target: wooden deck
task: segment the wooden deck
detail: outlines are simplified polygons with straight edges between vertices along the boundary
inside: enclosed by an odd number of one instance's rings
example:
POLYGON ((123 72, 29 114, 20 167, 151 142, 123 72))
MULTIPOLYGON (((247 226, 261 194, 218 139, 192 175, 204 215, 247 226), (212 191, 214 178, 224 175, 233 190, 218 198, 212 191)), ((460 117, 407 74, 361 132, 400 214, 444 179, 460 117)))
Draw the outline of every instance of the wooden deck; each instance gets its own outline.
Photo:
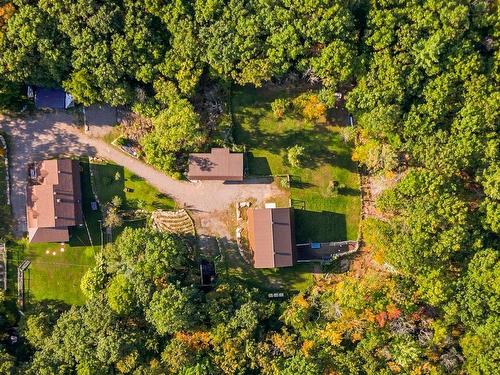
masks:
POLYGON ((354 250, 357 245, 357 241, 344 241, 340 242, 335 242, 319 243, 317 249, 312 243, 304 244, 296 244, 297 254, 297 261, 300 262, 329 261, 337 256, 354 250))

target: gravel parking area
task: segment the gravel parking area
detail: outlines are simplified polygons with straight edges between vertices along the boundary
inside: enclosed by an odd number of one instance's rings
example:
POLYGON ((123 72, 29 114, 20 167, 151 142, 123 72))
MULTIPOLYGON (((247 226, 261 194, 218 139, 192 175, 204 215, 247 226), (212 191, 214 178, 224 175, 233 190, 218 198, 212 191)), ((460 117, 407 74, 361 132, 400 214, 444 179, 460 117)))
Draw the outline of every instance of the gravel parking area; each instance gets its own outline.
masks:
MULTIPOLYGON (((146 180, 161 192, 170 196, 182 207, 189 209, 195 217, 197 215, 218 220, 216 214, 226 211, 232 203, 254 198, 258 203, 264 201, 275 195, 280 194, 280 190, 275 185, 268 182, 255 180, 239 184, 226 184, 219 181, 207 181, 195 183, 174 180, 152 167, 138 160, 127 155, 98 138, 90 136, 74 125, 75 119, 71 113, 63 111, 59 112, 40 113, 30 116, 11 118, 0 114, 0 129, 4 131, 10 135, 12 203, 15 222, 15 234, 21 236, 26 230, 25 205, 26 201, 27 167, 28 163, 45 158, 51 158, 63 156, 78 156, 85 155, 101 157, 123 166, 146 180)), ((228 236, 227 231, 220 229, 218 233, 210 233, 213 235, 228 236)), ((222 228, 219 224, 213 228, 222 228)))

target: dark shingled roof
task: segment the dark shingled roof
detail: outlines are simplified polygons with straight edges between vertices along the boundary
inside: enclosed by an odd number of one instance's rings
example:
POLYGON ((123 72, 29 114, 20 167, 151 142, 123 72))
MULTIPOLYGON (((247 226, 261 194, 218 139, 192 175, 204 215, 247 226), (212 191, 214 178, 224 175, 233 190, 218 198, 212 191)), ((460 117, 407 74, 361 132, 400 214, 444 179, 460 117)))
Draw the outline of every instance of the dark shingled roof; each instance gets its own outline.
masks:
POLYGON ((46 88, 37 87, 35 90, 35 104, 36 108, 43 108, 62 109, 66 109, 66 92, 62 89, 58 89, 46 88))
POLYGON ((248 233, 250 246, 253 252, 255 268, 272 268, 293 266, 296 260, 296 256, 293 226, 293 212, 291 208, 266 208, 262 209, 248 209, 248 233))
POLYGON ((189 163, 188 178, 191 180, 211 180, 234 181, 243 181, 243 153, 231 153, 229 149, 223 148, 213 148, 210 153, 194 153, 189 155, 189 163))

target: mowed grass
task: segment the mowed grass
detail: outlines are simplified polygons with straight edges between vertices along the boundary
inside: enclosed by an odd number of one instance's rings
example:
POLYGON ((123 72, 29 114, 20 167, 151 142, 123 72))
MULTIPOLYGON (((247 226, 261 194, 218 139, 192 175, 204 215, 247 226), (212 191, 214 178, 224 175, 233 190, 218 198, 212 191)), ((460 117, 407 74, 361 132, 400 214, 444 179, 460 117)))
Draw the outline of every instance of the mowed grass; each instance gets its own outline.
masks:
MULTIPOLYGON (((85 297, 81 291, 80 286, 81 279, 87 270, 95 264, 94 257, 97 248, 88 246, 71 246, 68 244, 62 245, 57 243, 37 244, 28 244, 24 242, 11 246, 10 250, 13 258, 12 262, 15 267, 21 262, 21 259, 30 259, 31 265, 25 275, 25 288, 28 303, 34 300, 56 300, 61 301, 67 304, 82 305, 85 301, 85 297), (64 247, 64 253, 60 250, 64 247)), ((13 279, 9 285, 13 285, 13 279)), ((12 275, 12 279, 16 276, 12 275)))
POLYGON ((94 182, 97 194, 100 200, 103 205, 111 201, 114 196, 119 196, 122 200, 124 209, 144 209, 148 211, 152 211, 156 209, 171 209, 175 207, 175 202, 166 195, 161 193, 142 178, 136 175, 119 165, 109 163, 107 164, 92 164, 92 168, 94 172, 94 182))
POLYGON ((233 108, 236 124, 234 133, 236 142, 246 146, 248 154, 248 166, 250 175, 288 174, 292 175, 290 194, 295 211, 295 221, 296 239, 298 243, 313 241, 323 242, 330 241, 353 240, 357 238, 360 215, 360 197, 359 180, 356 165, 351 159, 352 146, 341 140, 339 121, 332 119, 326 123, 314 123, 292 113, 287 113, 283 119, 276 119, 271 110, 271 103, 278 98, 292 98, 299 94, 278 90, 258 89, 246 87, 235 90, 233 97, 233 108), (305 157, 301 168, 290 167, 286 162, 287 150, 294 145, 302 145, 305 149, 305 157), (329 184, 333 179, 344 186, 337 195, 333 195, 328 188, 329 184))

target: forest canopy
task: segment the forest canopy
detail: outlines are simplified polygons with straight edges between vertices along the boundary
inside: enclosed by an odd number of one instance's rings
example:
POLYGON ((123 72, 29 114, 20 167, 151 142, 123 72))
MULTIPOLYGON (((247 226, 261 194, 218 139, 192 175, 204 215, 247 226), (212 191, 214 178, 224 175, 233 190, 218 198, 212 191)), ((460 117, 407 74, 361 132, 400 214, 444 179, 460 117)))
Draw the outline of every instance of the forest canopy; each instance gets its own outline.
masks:
MULTIPOLYGON (((208 81, 221 86, 283 84, 293 75, 318 85, 323 107, 332 108, 338 91, 345 94, 347 108, 355 117, 357 139, 353 158, 371 175, 398 175, 396 184, 382 193, 376 203, 380 215, 362 222, 365 249, 378 266, 362 266, 279 302, 271 302, 258 291, 229 276, 207 293, 196 288, 196 257, 180 238, 146 229, 128 229, 97 258, 97 265, 82 278, 82 289, 88 298, 85 306, 67 309, 45 303, 21 321, 21 331, 29 349, 17 358, 0 344, 0 373, 57 374, 67 373, 194 374, 394 374, 492 374, 498 371, 500 339, 500 179, 498 9, 496 1, 438 0, 192 0, 188 1, 88 0, 18 0, 0 2, 0 108, 17 100, 25 84, 66 88, 79 104, 103 103, 128 106, 151 120, 151 131, 141 140, 147 161, 170 173, 182 154, 200 148, 210 135, 195 102, 208 81)), ((16 321, 6 297, 0 293, 0 333, 16 321)))

